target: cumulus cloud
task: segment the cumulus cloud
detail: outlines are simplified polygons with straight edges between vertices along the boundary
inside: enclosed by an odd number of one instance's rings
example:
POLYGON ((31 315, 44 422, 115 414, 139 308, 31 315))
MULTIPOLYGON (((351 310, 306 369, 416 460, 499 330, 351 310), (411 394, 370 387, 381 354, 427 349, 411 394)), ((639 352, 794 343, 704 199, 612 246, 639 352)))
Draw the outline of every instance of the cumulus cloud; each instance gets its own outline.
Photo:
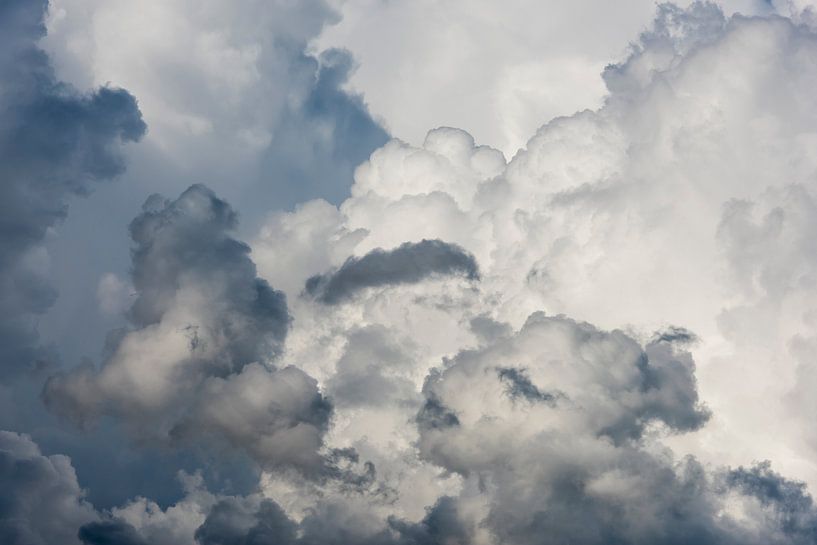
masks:
POLYGON ((704 498, 684 498, 681 491, 685 485, 669 461, 655 455, 641 442, 647 429, 659 423, 672 433, 698 429, 709 416, 697 401, 693 364, 686 353, 650 345, 644 348, 621 332, 604 332, 566 318, 532 315, 518 333, 480 350, 464 352, 447 361, 443 369, 429 376, 424 389, 427 401, 420 414, 420 456, 479 484, 486 510, 470 524, 486 523, 497 540, 518 543, 560 542, 605 543, 670 542, 665 534, 681 530, 687 536, 701 520, 685 520, 677 530, 669 528, 668 514, 674 509, 700 509, 704 518, 714 517, 704 498), (618 520, 609 517, 611 512, 620 508, 624 511, 618 520), (657 499, 649 497, 662 487, 657 499), (653 526, 643 524, 645 519, 654 521, 653 526))
POLYGON ((538 435, 549 428, 553 434, 561 430, 576 436, 584 433, 619 444, 641 437, 650 422, 660 422, 677 431, 695 430, 706 421, 707 412, 698 405, 693 363, 687 354, 649 346, 644 350, 633 340, 620 332, 604 333, 586 324, 577 323, 565 318, 533 314, 516 335, 481 350, 464 352, 448 361, 444 371, 431 375, 424 387, 425 398, 455 416, 452 426, 429 426, 427 435, 421 433, 421 452, 433 457, 440 455, 439 461, 452 460, 439 465, 466 473, 482 464, 493 465, 496 461, 485 442, 490 437, 503 452, 514 436, 522 441, 529 433, 538 435), (475 434, 471 440, 484 444, 482 449, 450 442, 452 434, 461 436, 462 443, 473 425, 475 434), (448 451, 471 454, 479 452, 481 459, 458 462, 459 454, 449 459, 448 451), (517 411, 530 414, 530 423, 520 418, 517 426, 512 417, 500 417, 517 411), (442 429, 438 444, 434 429, 442 429), (508 420, 507 424, 494 425, 497 420, 508 420), (519 404, 520 398, 532 403, 519 404))
POLYGON ((817 472, 806 452, 802 428, 814 406, 808 395, 815 342, 809 232, 815 164, 811 149, 817 112, 809 99, 817 37, 807 18, 726 16, 715 4, 697 2, 687 8, 660 4, 654 25, 635 40, 626 59, 604 69, 608 95, 602 108, 547 122, 510 162, 457 129, 435 129, 419 147, 393 139, 358 169, 351 197, 335 209, 317 201, 272 217, 252 246, 262 275, 296 284, 283 263, 290 251, 300 263, 341 271, 349 254, 358 264, 371 252, 426 238, 458 245, 479 263, 479 281, 466 290, 451 277, 390 285, 388 290, 360 290, 343 305, 312 305, 294 298, 288 356, 339 397, 328 442, 353 446, 376 464, 378 475, 396 491, 397 501, 375 512, 415 521, 441 496, 454 497, 470 543, 533 543, 550 538, 583 543, 731 543, 796 542, 805 538, 786 533, 772 503, 764 503, 733 482, 723 490, 720 467, 771 457, 787 473, 815 483, 817 472), (367 404, 350 384, 374 389, 367 404), (403 380, 422 390, 422 398, 407 396, 403 380), (446 480, 423 472, 427 468, 443 468, 446 480), (374 324, 380 332, 365 339, 359 333, 374 324), (775 444, 756 441, 758 434, 780 438, 775 444), (415 430, 384 430, 414 422, 415 430), (755 508, 765 513, 752 523, 755 508))
MULTIPOLYGON (((373 511, 362 510, 346 498, 321 497, 301 520, 293 519, 274 502, 252 498, 231 498, 215 506, 195 535, 203 543, 277 542, 305 544, 344 543, 374 544, 489 543, 713 543, 809 543, 816 513, 802 483, 785 480, 764 464, 748 469, 709 471, 692 458, 676 461, 642 432, 655 421, 678 433, 699 426, 707 416, 696 403, 694 390, 678 393, 679 377, 664 382, 650 377, 684 359, 684 351, 655 352, 652 345, 643 348, 621 332, 606 333, 561 317, 535 315, 515 335, 483 350, 462 352, 430 376, 424 389, 427 401, 418 418, 420 455, 437 466, 461 474, 464 481, 457 496, 441 496, 416 523, 396 515, 376 518, 383 506, 375 502, 373 511), (496 366, 511 360, 529 366, 529 383, 549 384, 564 392, 556 404, 528 398, 524 404, 511 393, 496 366), (429 413, 451 415, 431 423, 429 413)), ((688 380, 694 369, 683 364, 688 380)), ((663 349, 672 346, 664 341, 656 341, 663 349)))
POLYGON ((103 87, 84 94, 57 79, 48 57, 37 43, 44 36, 43 16, 47 4, 43 1, 9 1, 0 6, 0 82, 3 90, 0 96, 0 217, 0 306, 3 316, 0 320, 0 375, 7 378, 54 357, 39 345, 36 321, 55 301, 56 293, 49 280, 49 258, 43 246, 48 231, 65 218, 69 198, 89 193, 96 184, 110 180, 125 171, 119 144, 140 139, 146 130, 134 97, 122 89, 103 87))
POLYGON ((235 238, 236 217, 231 207, 203 186, 193 186, 173 202, 152 196, 132 224, 134 297, 127 328, 112 335, 100 368, 85 366, 52 377, 42 394, 50 409, 82 423, 110 415, 139 439, 164 444, 232 445, 253 457, 263 470, 257 489, 246 495, 210 493, 200 481, 175 505, 162 508, 144 497, 83 522, 77 535, 89 544, 121 539, 135 543, 236 543, 401 545, 452 544, 797 544, 814 542, 817 512, 802 480, 814 476, 801 426, 813 404, 808 395, 815 342, 812 250, 815 120, 813 100, 817 35, 807 19, 727 17, 715 4, 697 2, 686 8, 660 4, 654 26, 640 35, 625 60, 604 69, 608 95, 602 107, 549 121, 510 162, 460 129, 432 130, 420 147, 393 139, 357 169, 351 197, 338 206, 317 200, 271 216, 251 248, 235 238), (756 441, 757 434, 780 439, 772 444, 756 441))
POLYGON ((98 515, 91 505, 86 502, 70 460, 62 455, 44 456, 29 436, 7 431, 0 431, 0 484, 3 490, 3 498, 0 502, 0 540, 7 545, 49 545, 55 543, 78 544, 77 531, 81 525, 97 520, 98 515))
POLYGON ((326 304, 337 304, 366 288, 386 286, 395 284, 416 283, 435 275, 451 275, 460 274, 471 280, 477 280, 479 276, 477 264, 472 256, 459 247, 439 240, 423 240, 417 243, 407 242, 392 250, 375 249, 360 257, 350 257, 336 270, 308 278, 304 292, 326 304))
MULTIPOLYGON (((340 321, 378 324, 412 332, 421 352, 416 359, 426 372, 437 358, 450 357, 462 347, 484 343, 466 323, 482 315, 518 330, 530 314, 540 310, 591 322, 601 329, 623 328, 639 340, 676 336, 670 326, 685 328, 699 339, 689 347, 698 365, 701 392, 716 417, 704 432, 706 448, 694 440, 672 440, 710 460, 734 464, 771 457, 810 482, 817 482, 817 467, 803 455, 802 418, 814 409, 806 393, 813 375, 808 354, 814 341, 809 226, 813 220, 815 109, 810 99, 817 42, 809 18, 727 16, 713 3, 693 3, 688 9, 668 4, 659 6, 654 25, 637 37, 626 59, 604 69, 608 94, 603 107, 545 123, 507 166, 498 151, 477 145, 466 132, 445 128, 431 131, 422 145, 414 146, 395 140, 375 152, 358 170, 351 195, 321 230, 332 235, 325 245, 289 244, 310 261, 340 268, 346 255, 362 256, 375 248, 394 248, 410 240, 442 240, 460 246, 479 262, 479 294, 470 299, 454 290, 442 293, 420 284, 362 297, 354 309, 336 309, 317 319, 293 302, 294 315, 330 346, 343 345, 340 321), (787 439, 763 446, 753 439, 759 433, 783 434, 787 439), (759 396, 770 401, 768 405, 751 402, 759 396), (430 298, 438 304, 432 317, 430 298)), ((277 263, 285 258, 286 228, 307 221, 306 207, 272 221, 253 245, 261 271, 272 279, 285 276, 277 263)), ((295 327, 291 339, 308 338, 295 327)), ((320 368, 331 374, 332 364, 320 368)))
POLYGON ((355 520, 349 520, 341 508, 324 506, 308 516, 299 524, 289 518, 279 506, 270 500, 250 501, 246 498, 227 498, 216 505, 196 532, 196 541, 202 545, 236 545, 246 543, 297 545, 365 544, 370 545, 427 545, 449 543, 469 543, 470 535, 458 518, 457 506, 452 498, 443 497, 435 505, 430 507, 422 520, 415 523, 396 518, 390 518, 386 526, 374 531, 354 526, 355 520))
POLYGON ((202 437, 220 439, 246 451, 267 467, 283 465, 315 470, 321 464, 318 454, 331 409, 314 379, 294 367, 276 368, 274 361, 282 349, 290 321, 285 296, 258 277, 247 246, 231 237, 237 218, 232 208, 204 186, 192 186, 173 202, 154 195, 147 200, 141 213, 130 225, 134 243, 132 277, 136 297, 128 312, 130 327, 114 334, 100 369, 86 364, 50 378, 43 391, 43 400, 54 411, 84 426, 107 414, 122 420, 134 434, 143 439, 173 443, 202 437))

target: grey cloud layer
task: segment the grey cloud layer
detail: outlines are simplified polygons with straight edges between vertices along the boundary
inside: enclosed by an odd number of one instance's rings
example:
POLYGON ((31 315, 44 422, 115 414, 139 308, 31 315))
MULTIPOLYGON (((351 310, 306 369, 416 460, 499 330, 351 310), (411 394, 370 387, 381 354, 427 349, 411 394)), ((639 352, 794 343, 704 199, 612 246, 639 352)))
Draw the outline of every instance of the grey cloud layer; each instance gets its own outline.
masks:
POLYGON ((326 304, 337 304, 352 297, 358 292, 367 288, 401 284, 416 283, 435 275, 461 275, 472 281, 479 278, 478 266, 473 256, 455 244, 446 243, 440 240, 423 240, 417 243, 407 242, 392 250, 375 249, 361 257, 350 257, 336 270, 309 278, 306 283, 305 292, 311 296, 326 304))
POLYGON ((105 87, 84 95, 56 79, 48 57, 36 44, 44 34, 42 18, 47 3, 43 1, 9 0, 0 4, 0 79, 3 91, 0 95, 0 270, 0 376, 8 377, 55 357, 39 346, 34 320, 53 304, 57 294, 48 281, 47 259, 41 246, 48 230, 65 218, 69 197, 90 193, 95 184, 112 179, 124 171, 124 163, 119 149, 121 143, 139 140, 146 130, 133 96, 124 90, 105 87))

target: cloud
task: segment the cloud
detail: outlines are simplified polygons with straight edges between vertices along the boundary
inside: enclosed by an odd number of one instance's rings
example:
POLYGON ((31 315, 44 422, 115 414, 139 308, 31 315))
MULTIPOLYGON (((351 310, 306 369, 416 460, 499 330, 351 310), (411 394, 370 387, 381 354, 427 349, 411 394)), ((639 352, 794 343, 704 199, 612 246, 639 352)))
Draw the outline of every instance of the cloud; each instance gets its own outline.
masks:
POLYGON ((136 215, 147 194, 177 195, 192 184, 203 182, 241 211, 241 236, 246 240, 272 209, 288 209, 307 199, 322 197, 337 204, 347 196, 355 167, 389 138, 379 121, 369 114, 363 95, 347 89, 346 80, 356 68, 354 60, 345 50, 314 50, 310 43, 321 30, 339 19, 329 2, 318 0, 299 2, 244 0, 227 4, 217 0, 203 2, 147 0, 138 6, 123 0, 50 0, 44 27, 47 32, 38 43, 49 55, 59 78, 82 89, 114 82, 138 97, 140 110, 150 129, 138 145, 127 148, 129 166, 120 183, 95 193, 48 238, 51 270, 58 271, 52 283, 62 295, 37 322, 43 338, 58 344, 61 357, 70 362, 94 356, 108 330, 122 325, 120 313, 106 314, 93 304, 100 276, 109 272, 126 279, 129 267, 127 221, 136 215))
POLYGON ((528 379, 526 371, 510 367, 501 367, 497 369, 498 377, 506 384, 506 392, 508 396, 515 400, 521 398, 530 402, 535 402, 554 403, 556 396, 550 393, 541 391, 528 379))
POLYGON ((26 435, 0 430, 0 484, 3 490, 3 499, 0 503, 0 541, 9 545, 49 545, 55 543, 78 544, 76 533, 80 525, 97 520, 98 516, 92 506, 86 502, 69 459, 62 455, 43 456, 37 445, 26 435))
MULTIPOLYGON (((626 57, 603 71, 608 93, 603 106, 546 122, 507 165, 498 152, 477 144, 466 132, 446 128, 432 130, 420 146, 393 140, 372 154, 357 172, 351 198, 322 217, 321 232, 329 235, 314 245, 291 236, 293 226, 308 224, 317 204, 276 216, 253 244, 261 272, 272 279, 285 276, 281 269, 287 250, 322 267, 341 269, 345 255, 362 256, 376 248, 396 248, 407 241, 440 240, 460 246, 479 263, 480 282, 469 295, 446 283, 445 288, 415 284, 357 293, 348 305, 323 305, 321 314, 292 302, 296 325, 291 336, 293 357, 319 379, 330 378, 350 329, 367 323, 412 335, 417 373, 410 374, 418 388, 429 368, 461 350, 492 342, 467 325, 479 315, 518 330, 531 314, 541 310, 594 324, 599 330, 623 329, 657 359, 664 349, 650 337, 682 344, 681 327, 699 339, 687 347, 696 362, 700 395, 717 418, 695 437, 670 441, 712 463, 746 464, 746 460, 772 458, 784 472, 817 484, 817 466, 804 455, 803 430, 814 407, 807 393, 815 375, 809 354, 815 345, 812 244, 815 158, 812 152, 817 114, 810 97, 817 40, 808 18, 726 16, 714 3, 693 3, 689 8, 660 5, 653 25, 635 39, 626 57), (781 441, 762 445, 753 439, 760 433, 784 437, 781 441), (309 364, 317 354, 333 362, 309 364)), ((672 396, 649 410, 694 430, 698 416, 673 412, 691 389, 681 381, 672 396)), ((661 370, 663 384, 688 375, 683 358, 661 370)), ((509 368, 522 369, 520 362, 507 362, 509 368)), ((542 392, 550 389, 530 378, 542 392)))
POLYGON ((79 528, 78 536, 84 545, 146 545, 147 542, 142 539, 133 526, 125 522, 117 520, 111 520, 88 523, 79 528))
POLYGON ((398 543, 417 545, 428 545, 448 543, 469 543, 472 538, 468 529, 462 523, 456 500, 450 497, 442 497, 432 506, 428 509, 425 517, 418 523, 408 523, 404 521, 393 519, 389 520, 389 525, 402 535, 398 543))
POLYGON ((417 243, 405 243, 392 250, 375 249, 360 257, 349 257, 339 269, 320 275, 310 277, 306 283, 305 292, 311 296, 326 304, 337 304, 366 288, 386 286, 395 284, 416 283, 435 275, 461 275, 470 280, 479 280, 478 266, 474 258, 460 247, 438 240, 423 240, 417 243))
POLYGON ((547 122, 510 162, 460 129, 432 130, 420 147, 393 139, 357 169, 352 196, 337 207, 319 200, 273 215, 251 248, 235 238, 236 214, 204 186, 193 186, 173 202, 152 196, 132 225, 134 300, 125 330, 112 334, 101 367, 82 366, 52 377, 42 395, 52 410, 82 423, 108 416, 141 443, 244 451, 263 469, 257 489, 246 495, 209 492, 202 482, 172 507, 139 498, 84 525, 86 538, 174 542, 396 545, 439 543, 799 544, 813 541, 816 513, 801 478, 810 476, 804 429, 815 342, 812 258, 814 153, 813 62, 817 39, 806 21, 725 16, 714 4, 696 3, 686 9, 661 4, 654 26, 641 35, 625 60, 604 70, 609 93, 603 107, 547 122), (776 464, 742 469, 767 451, 776 464), (269 283, 295 294, 306 282, 305 297, 286 297, 269 283), (773 444, 756 441, 757 433, 782 438, 773 444))
POLYGON ((50 410, 85 426, 107 414, 121 420, 137 438, 173 444, 202 439, 216 439, 244 450, 269 469, 281 465, 319 472, 323 462, 319 454, 332 406, 323 398, 314 379, 294 367, 275 368, 275 361, 282 349, 290 321, 285 296, 258 277, 247 246, 231 237, 237 217, 229 205, 204 186, 195 185, 173 202, 154 195, 147 200, 141 213, 130 225, 134 243, 132 277, 136 297, 128 312, 130 327, 115 333, 100 369, 85 364, 49 378, 42 396, 50 410))
POLYGON ((456 425, 421 427, 420 452, 451 470, 466 473, 498 462, 488 445, 493 444, 503 452, 517 439, 521 440, 544 431, 605 438, 619 445, 641 437, 650 422, 658 421, 677 431, 695 430, 706 421, 708 414, 698 403, 693 364, 686 353, 669 350, 656 351, 654 344, 642 349, 636 342, 620 332, 606 333, 562 317, 550 317, 535 313, 517 334, 478 351, 466 351, 449 360, 441 373, 430 376, 424 387, 428 406, 443 407, 456 417, 456 425), (530 413, 536 423, 515 422, 514 414, 530 413), (469 458, 477 451, 467 444, 472 440, 485 443, 477 459, 469 458), (559 391, 559 396, 542 394, 543 390, 559 391), (543 403, 519 404, 520 397, 528 401, 543 403), (508 427, 496 422, 507 419, 508 427), (452 435, 460 440, 451 442, 452 435))
POLYGON ((146 129, 134 97, 124 90, 105 86, 88 93, 81 93, 56 78, 48 56, 37 44, 44 34, 42 18, 47 4, 42 1, 8 1, 0 9, 0 81, 4 90, 0 99, 0 177, 3 181, 0 196, 0 302, 3 316, 0 325, 0 375, 8 378, 56 357, 39 345, 36 321, 56 300, 56 292, 49 282, 49 257, 43 246, 48 231, 65 218, 69 198, 89 194, 97 184, 112 180, 125 170, 120 144, 140 140, 146 129))
POLYGON ((217 496, 206 489, 204 479, 200 473, 190 474, 179 472, 178 477, 184 493, 175 503, 164 506, 144 497, 136 497, 101 514, 99 520, 85 524, 78 529, 77 533, 80 539, 84 539, 88 545, 94 544, 111 543, 118 545, 122 540, 126 543, 148 543, 152 545, 196 545, 194 538, 195 531, 206 519, 208 514, 219 500, 217 496))
MULTIPOLYGON (((88 85, 94 82, 118 81, 137 96, 151 131, 145 140, 142 159, 162 166, 145 170, 176 192, 195 182, 206 183, 239 207, 248 219, 267 212, 270 200, 286 208, 304 200, 321 197, 337 202, 348 196, 354 168, 389 137, 369 113, 361 95, 345 90, 346 82, 356 65, 348 51, 335 48, 313 51, 309 44, 325 26, 335 23, 339 17, 328 1, 316 0, 295 3, 246 0, 234 3, 149 0, 138 7, 127 1, 53 0, 49 11, 48 32, 44 44, 67 80, 88 85)), ((133 180, 141 188, 150 182, 133 180)))
MULTIPOLYGON (((455 243, 479 263, 479 282, 464 290, 451 276, 431 282, 389 284, 389 290, 361 289, 341 305, 315 305, 295 298, 287 355, 339 397, 327 443, 353 446, 372 462, 398 498, 387 508, 372 501, 380 519, 422 520, 422 510, 444 496, 454 497, 472 542, 534 543, 545 538, 583 543, 621 542, 782 543, 802 538, 780 537, 782 525, 771 505, 751 507, 753 496, 733 487, 720 491, 720 467, 771 457, 782 474, 817 483, 803 435, 814 404, 806 393, 815 376, 810 361, 815 344, 811 247, 815 160, 811 150, 817 113, 808 97, 814 76, 815 31, 804 19, 728 17, 713 3, 694 3, 688 8, 660 5, 654 25, 638 37, 624 60, 604 69, 608 95, 602 108, 548 121, 510 162, 460 130, 434 129, 420 146, 392 140, 358 168, 351 197, 335 209, 317 201, 273 217, 253 244, 261 274, 294 282, 295 273, 282 265, 291 252, 306 278, 319 267, 342 271, 344 259, 422 239, 455 243), (397 378, 422 389, 423 399, 406 396, 397 378), (344 399, 351 389, 334 389, 338 384, 367 386, 344 399), (764 511, 756 524, 739 509, 764 511), (358 332, 375 324, 380 334, 364 337, 358 332), (781 437, 779 443, 757 442, 757 435, 781 437)), ((327 274, 310 281, 317 300, 334 276, 327 274)))
POLYGON ((201 545, 279 544, 286 545, 323 545, 347 543, 358 545, 429 545, 447 543, 468 543, 469 535, 458 519, 457 506, 452 498, 444 497, 427 510, 426 516, 417 524, 394 518, 390 519, 387 526, 368 535, 364 529, 354 526, 354 520, 343 519, 350 514, 338 506, 323 506, 298 523, 289 518, 275 502, 268 500, 255 501, 251 498, 226 498, 218 503, 209 514, 206 521, 196 531, 196 541, 201 545))
POLYGON ((278 505, 269 500, 261 501, 256 513, 248 513, 245 506, 238 499, 230 498, 221 501, 215 505, 205 521, 195 532, 196 541, 202 545, 239 545, 248 543, 292 545, 297 542, 296 532, 298 526, 287 517, 278 505))
MULTIPOLYGON (((672 543, 672 535, 697 536, 696 543, 718 543, 730 532, 716 521, 715 499, 705 491, 688 498, 684 487, 708 487, 704 473, 695 469, 697 462, 677 465, 652 451, 644 434, 658 423, 671 433, 689 432, 703 426, 709 414, 698 404, 693 365, 688 354, 663 344, 643 347, 619 331, 607 332, 564 318, 534 314, 517 333, 478 350, 467 350, 446 361, 440 371, 430 375, 423 389, 427 400, 418 420, 420 456, 461 476, 479 490, 479 509, 461 518, 465 527, 486 525, 492 540, 519 543, 571 542, 588 543, 672 543), (671 514, 676 511, 689 514, 675 520, 671 514)), ((464 493, 456 502, 467 505, 476 499, 464 493)))
POLYGON ((513 0, 500 10, 490 2, 453 1, 445 5, 420 6, 410 3, 353 0, 340 5, 341 21, 325 29, 318 41, 321 47, 338 46, 350 49, 362 65, 350 82, 353 88, 364 90, 374 112, 384 118, 394 134, 414 144, 421 143, 428 128, 444 125, 465 128, 480 141, 501 150, 510 158, 544 120, 601 105, 606 91, 599 74, 607 63, 626 49, 628 42, 650 23, 656 4, 640 0, 621 1, 615 7, 590 0, 569 3, 513 0), (457 19, 456 27, 445 23, 452 17, 457 19))

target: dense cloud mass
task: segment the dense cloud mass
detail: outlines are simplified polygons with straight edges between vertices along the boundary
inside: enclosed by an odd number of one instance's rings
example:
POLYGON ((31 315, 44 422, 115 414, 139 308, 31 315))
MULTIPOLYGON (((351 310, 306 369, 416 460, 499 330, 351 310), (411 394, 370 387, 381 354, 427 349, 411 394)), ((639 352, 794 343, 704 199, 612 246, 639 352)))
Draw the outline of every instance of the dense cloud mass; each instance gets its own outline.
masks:
POLYGON ((98 371, 88 364, 50 378, 42 395, 49 408, 83 426, 106 414, 123 420, 137 437, 171 443, 211 435, 244 449, 263 464, 313 468, 320 463, 317 454, 332 406, 319 393, 316 381, 295 367, 275 368, 273 362, 281 349, 290 321, 284 294, 271 288, 267 282, 257 277, 247 246, 229 236, 237 217, 229 205, 203 186, 192 186, 173 202, 154 195, 146 201, 142 214, 131 223, 133 276, 136 298, 128 313, 131 327, 112 334, 106 360, 98 371))
POLYGON ((57 294, 49 281, 48 256, 42 245, 48 231, 65 217, 69 197, 89 193, 95 184, 112 179, 125 170, 119 148, 121 143, 138 140, 146 130, 135 100, 127 91, 106 86, 86 95, 57 80, 47 56, 37 45, 44 32, 42 20, 46 1, 8 0, 0 4, 0 157, 0 289, 0 377, 7 378, 45 363, 53 363, 53 356, 39 345, 35 319, 53 304, 57 294))
MULTIPOLYGON (((292 294, 294 323, 287 354, 339 396, 332 439, 345 441, 371 460, 400 499, 385 511, 405 520, 421 520, 423 509, 444 495, 455 499, 467 542, 680 543, 811 542, 807 532, 786 530, 785 507, 762 497, 715 468, 769 458, 813 482, 817 476, 801 431, 814 407, 807 394, 812 331, 809 234, 815 165, 812 150, 816 111, 810 96, 817 42, 808 11, 791 18, 726 17, 715 4, 695 3, 687 9, 661 4, 654 27, 642 34, 625 61, 608 67, 603 74, 609 91, 604 108, 550 121, 507 165, 499 152, 477 145, 466 132, 448 128, 432 130, 420 148, 392 140, 358 169, 351 197, 335 210, 318 201, 272 216, 252 247, 260 272, 292 294), (369 253, 419 239, 442 240, 465 249, 479 265, 480 283, 469 287, 453 277, 358 292, 353 304, 315 307, 297 298, 299 287, 282 262, 288 255, 310 274, 363 261, 369 253), (406 485, 406 459, 416 446, 421 461, 409 463, 412 487, 406 485), (420 469, 426 464, 445 469, 445 483, 420 469), (400 428, 407 419, 416 423, 416 432, 400 428), (757 436, 781 438, 774 444, 756 441, 757 436), (682 461, 685 451, 704 459, 682 461), (397 403, 381 401, 387 391, 397 403)), ((807 527, 812 516, 811 500, 802 500, 799 528, 807 527)))
POLYGON ((10 432, 2 431, 0 435, 0 487, 3 491, 0 507, 0 542, 11 545, 26 545, 77 544, 76 534, 80 525, 96 520, 98 516, 91 505, 86 502, 69 459, 64 456, 43 456, 34 442, 27 436, 10 432))
MULTIPOLYGON (((236 239, 237 212, 205 185, 193 185, 173 201, 152 195, 131 225, 132 287, 126 327, 110 334, 100 365, 84 364, 51 375, 41 394, 50 411, 84 428, 102 420, 127 431, 135 451, 145 445, 247 455, 261 474, 253 490, 216 489, 203 473, 178 473, 184 494, 171 503, 138 496, 117 507, 97 510, 86 501, 66 457, 44 456, 29 438, 13 433, 0 434, 1 477, 12 498, 0 501, 0 528, 14 545, 60 540, 87 545, 537 545, 803 545, 817 543, 817 509, 808 488, 817 485, 817 437, 808 432, 814 415, 815 279, 814 247, 817 108, 812 94, 817 75, 817 25, 811 11, 764 17, 726 16, 716 4, 696 2, 687 7, 659 4, 654 25, 642 33, 622 62, 609 65, 602 74, 609 93, 602 107, 549 121, 511 161, 456 128, 432 129, 421 147, 391 139, 356 169, 351 196, 338 206, 321 199, 272 213, 250 246, 236 239)), ((333 90, 345 76, 348 58, 327 55, 321 68, 339 66, 333 90)))
POLYGON ((390 251, 376 249, 359 258, 353 257, 348 258, 339 269, 324 274, 311 277, 306 282, 305 290, 307 294, 327 304, 336 304, 351 297, 357 292, 366 288, 409 283, 417 283, 432 275, 447 275, 460 274, 472 280, 479 279, 478 267, 473 257, 458 246, 449 244, 439 240, 423 240, 417 243, 405 243, 390 251))
MULTIPOLYGON (((424 387, 426 405, 421 413, 419 449, 422 457, 465 478, 484 490, 486 517, 484 521, 502 541, 517 543, 672 543, 674 533, 685 536, 677 542, 689 542, 691 536, 701 533, 695 542, 706 543, 705 535, 718 533, 706 497, 683 497, 686 477, 665 460, 648 451, 640 441, 649 425, 660 424, 677 433, 697 429, 707 420, 707 412, 699 406, 690 355, 660 341, 643 348, 621 332, 606 333, 565 318, 533 314, 518 333, 481 350, 461 352, 440 373, 432 374, 424 387), (677 528, 667 527, 673 511, 694 511, 676 520, 677 528), (429 420, 429 403, 437 416, 429 420)), ((481 520, 472 520, 471 526, 478 529, 481 520)))

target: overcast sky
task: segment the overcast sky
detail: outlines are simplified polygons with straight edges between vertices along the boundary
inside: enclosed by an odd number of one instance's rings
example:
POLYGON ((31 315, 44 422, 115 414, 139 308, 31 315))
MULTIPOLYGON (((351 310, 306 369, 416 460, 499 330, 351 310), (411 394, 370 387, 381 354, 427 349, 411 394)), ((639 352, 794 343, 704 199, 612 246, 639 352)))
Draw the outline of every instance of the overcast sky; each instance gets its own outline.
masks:
POLYGON ((805 0, 711 2, 468 0, 0 0, 0 431, 0 542, 12 545, 246 545, 817 544, 817 430, 817 111, 817 5, 805 0))

